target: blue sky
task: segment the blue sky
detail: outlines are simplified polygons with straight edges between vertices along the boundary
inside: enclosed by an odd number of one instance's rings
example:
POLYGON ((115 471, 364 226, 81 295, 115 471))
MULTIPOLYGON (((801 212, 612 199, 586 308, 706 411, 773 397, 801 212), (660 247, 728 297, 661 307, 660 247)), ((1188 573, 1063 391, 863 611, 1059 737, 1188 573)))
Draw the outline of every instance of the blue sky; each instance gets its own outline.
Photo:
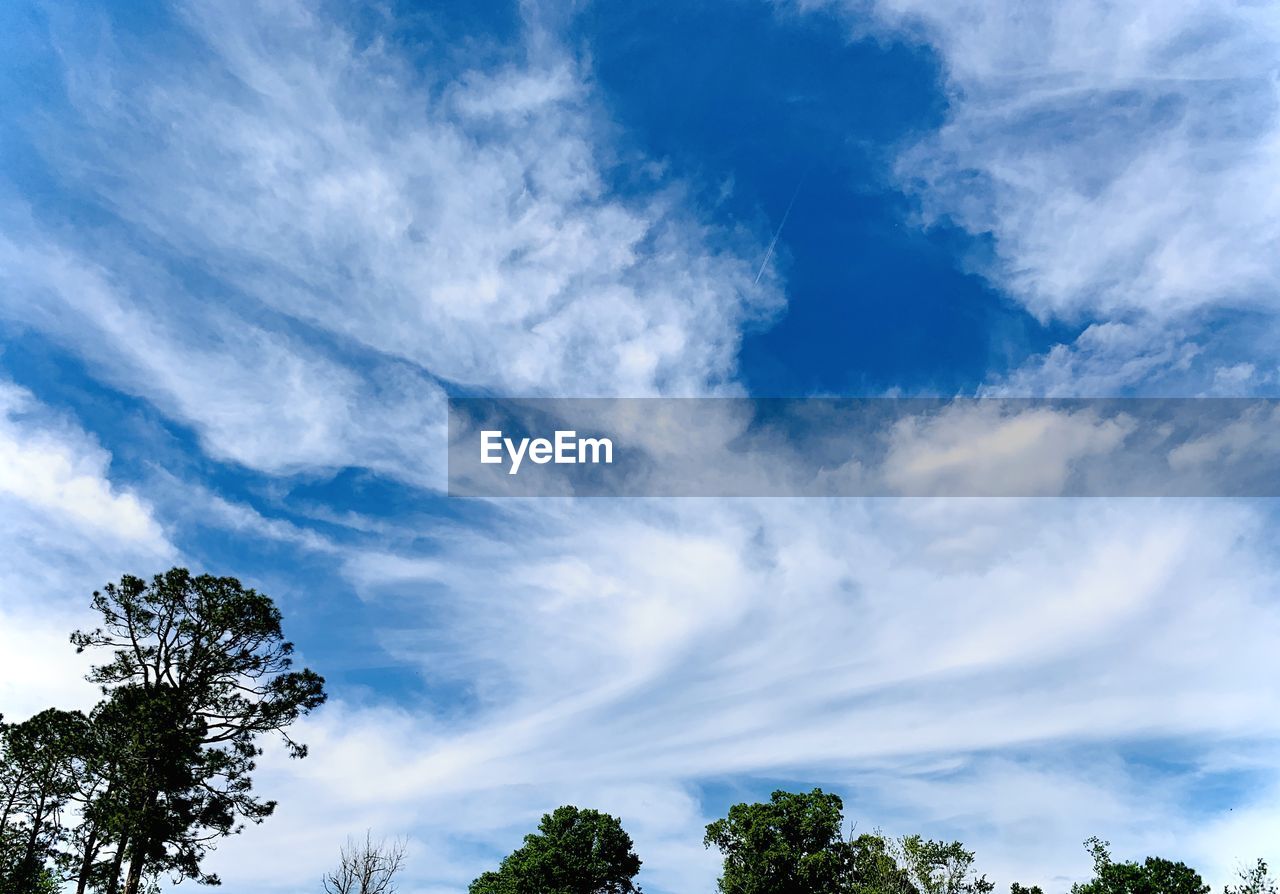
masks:
POLYGON ((259 786, 282 801, 279 816, 220 849, 215 861, 230 890, 262 894, 310 890, 346 835, 367 829, 411 839, 408 891, 456 892, 518 842, 542 812, 567 801, 617 812, 636 838, 648 892, 711 890, 717 862, 701 848, 701 827, 736 799, 813 783, 845 794, 851 821, 966 840, 992 878, 1064 890, 1089 867, 1081 840, 1099 833, 1126 855, 1163 854, 1192 861, 1217 880, 1279 841, 1275 525, 1269 503, 1238 501, 452 501, 443 495, 446 395, 1274 395, 1280 272, 1280 129, 1276 93, 1280 16, 1263 4, 925 1, 343 5, 277 3, 8 4, 0 12, 0 539, 0 706, 7 716, 93 700, 65 632, 86 623, 87 594, 110 578, 183 564, 239 576, 276 597, 305 659, 329 679, 333 701, 307 723, 308 760, 265 760, 259 786))

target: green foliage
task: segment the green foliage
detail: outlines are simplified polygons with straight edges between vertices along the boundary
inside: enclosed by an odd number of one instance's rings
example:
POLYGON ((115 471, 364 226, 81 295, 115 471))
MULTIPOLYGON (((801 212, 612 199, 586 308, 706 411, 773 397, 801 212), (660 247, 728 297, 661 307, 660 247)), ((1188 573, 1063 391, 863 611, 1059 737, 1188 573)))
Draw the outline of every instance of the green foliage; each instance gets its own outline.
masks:
MULTIPOLYGON (((112 661, 94 668, 89 679, 105 687, 133 686, 147 693, 166 691, 181 694, 190 714, 201 724, 203 741, 252 754, 257 734, 280 731, 324 701, 322 678, 310 670, 291 671, 293 645, 283 639, 280 613, 270 598, 244 587, 234 577, 192 576, 186 569, 175 568, 147 582, 129 575, 93 594, 93 605, 103 616, 105 627, 71 635, 78 652, 92 647, 112 650, 112 661)), ((305 756, 305 747, 285 739, 294 757, 305 756)))
POLYGON ((61 820, 65 806, 77 790, 89 733, 89 721, 80 713, 48 709, 19 724, 0 725, 0 894, 24 894, 56 886, 56 871, 63 858, 58 848, 69 835, 61 820))
POLYGON ((1095 878, 1090 882, 1073 885, 1071 894, 1208 894, 1209 888, 1195 871, 1181 862, 1174 862, 1161 858, 1149 857, 1141 864, 1131 861, 1118 864, 1111 859, 1108 843, 1093 836, 1084 843, 1093 857, 1095 878))
POLYGON ((995 886, 984 877, 974 877, 971 872, 975 854, 965 849, 959 841, 948 843, 924 839, 918 835, 903 837, 900 844, 901 860, 914 884, 922 894, 989 894, 995 886))
POLYGON ((594 810, 563 806, 542 817, 537 832, 527 835, 522 846, 504 859, 498 870, 485 873, 470 884, 470 894, 628 894, 639 891, 632 882, 642 863, 633 850, 633 842, 616 817, 594 810))
POLYGON ((878 833, 863 833, 851 842, 851 860, 848 890, 853 894, 919 894, 919 890, 913 882, 908 870, 899 865, 895 855, 897 850, 893 842, 878 833))
POLYGON ((98 762, 105 779, 88 800, 87 816, 95 826, 86 836, 79 877, 102 876, 111 894, 127 853, 123 894, 138 894, 146 878, 165 873, 215 884, 218 879, 201 871, 201 860, 217 838, 239 831, 241 819, 259 823, 273 812, 276 803, 254 797, 250 774, 261 751, 258 740, 264 734, 279 733, 292 757, 304 757, 307 750, 284 733, 290 724, 324 702, 323 679, 310 670, 292 671, 292 644, 283 639, 280 612, 269 598, 228 577, 195 576, 178 567, 147 581, 129 575, 93 594, 93 605, 103 617, 103 628, 71 635, 78 650, 106 649, 111 660, 94 668, 89 679, 102 685, 106 700, 94 714, 105 746, 98 762), (115 845, 107 869, 96 863, 96 853, 110 841, 115 845))
POLYGON ((1240 884, 1235 886, 1229 885, 1225 886, 1223 894, 1277 894, 1277 886, 1274 880, 1270 877, 1267 863, 1262 859, 1258 859, 1252 868, 1239 870, 1240 884))
POLYGON ((263 735, 279 733, 290 756, 305 757, 306 747, 288 738, 287 727, 324 702, 323 679, 310 670, 292 670, 292 645, 283 639, 280 613, 270 599, 228 577, 194 576, 178 567, 149 581, 127 576, 92 596, 103 627, 71 635, 78 650, 107 649, 108 661, 93 668, 89 679, 100 684, 105 698, 89 716, 50 709, 16 726, 0 724, 0 894, 24 894, 57 889, 64 878, 74 882, 77 893, 134 894, 157 890, 161 875, 216 884, 218 879, 202 871, 200 862, 217 839, 271 815, 276 803, 255 797, 251 779, 263 735), (73 829, 62 825, 67 814, 80 819, 73 829))
POLYGON ((728 816, 707 825, 704 846, 718 848, 724 854, 724 867, 718 889, 725 894, 827 894, 844 889, 847 884, 852 856, 852 846, 842 838, 842 802, 839 797, 816 788, 803 794, 775 791, 767 803, 737 804, 730 808, 728 816))
POLYGON ((1042 889, 1038 886, 1026 887, 1016 882, 1011 884, 1010 894, 1043 894, 1042 889))
POLYGON ((40 868, 35 873, 19 878, 0 879, 0 892, 7 894, 60 894, 62 885, 56 872, 48 868, 40 868))
POLYGON ((957 842, 946 843, 909 835, 896 843, 877 832, 846 839, 842 837, 842 803, 840 797, 815 789, 805 795, 775 791, 768 803, 734 804, 726 818, 708 825, 704 845, 717 847, 725 856, 719 887, 722 894, 989 894, 995 886, 984 877, 971 873, 974 854, 957 842))

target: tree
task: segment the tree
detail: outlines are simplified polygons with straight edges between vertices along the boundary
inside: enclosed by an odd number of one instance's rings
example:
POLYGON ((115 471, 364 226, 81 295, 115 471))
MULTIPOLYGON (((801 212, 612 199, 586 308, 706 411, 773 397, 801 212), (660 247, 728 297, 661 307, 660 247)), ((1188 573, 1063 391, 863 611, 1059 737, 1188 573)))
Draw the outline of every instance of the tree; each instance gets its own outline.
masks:
POLYGON ((135 776, 136 755, 131 747, 136 719, 128 716, 122 698, 111 698, 99 703, 91 713, 81 775, 73 798, 79 809, 81 821, 73 833, 71 867, 76 884, 76 894, 84 894, 89 888, 116 893, 128 839, 127 829, 129 780, 135 776), (112 855, 102 859, 105 850, 112 855))
POLYGON ((1260 857, 1252 868, 1246 869, 1240 869, 1238 873, 1241 883, 1235 886, 1226 885, 1223 894, 1277 894, 1277 886, 1274 880, 1270 877, 1267 863, 1260 857))
POLYGON ((896 843, 878 832, 842 838, 842 802, 840 797, 817 789, 805 794, 774 791, 769 802, 733 805, 727 817, 708 825, 704 845, 717 847, 726 857, 719 887, 722 894, 989 894, 994 886, 984 878, 971 875, 973 855, 958 842, 944 843, 909 835, 896 843))
POLYGON ((1267 870, 1267 862, 1260 858, 1249 870, 1240 870, 1240 885, 1227 885, 1222 888, 1222 894, 1276 894, 1276 882, 1271 879, 1271 874, 1267 870))
POLYGON ((1148 857, 1141 865, 1135 862, 1115 863, 1111 858, 1108 842, 1093 836, 1084 843, 1093 857, 1095 878, 1087 883, 1073 885, 1071 894, 1208 894, 1209 888, 1195 871, 1181 862, 1174 862, 1161 858, 1148 857))
POLYGON ((705 847, 715 846, 724 856, 724 866, 718 889, 725 894, 829 894, 846 889, 853 855, 852 845, 842 838, 842 800, 837 796, 816 788, 805 795, 776 790, 768 803, 740 803, 731 807, 726 817, 707 825, 704 840, 705 847))
POLYGON ((642 865, 633 848, 633 842, 616 817, 594 810, 563 806, 542 817, 537 832, 525 836, 523 845, 503 860, 498 870, 484 873, 470 884, 469 894, 639 894, 633 880, 642 865))
POLYGON ((879 832, 862 834, 851 841, 850 894, 919 894, 919 890, 911 879, 910 873, 897 862, 894 844, 879 832))
POLYGON ((82 713, 48 709, 19 724, 0 725, 0 893, 24 894, 45 887, 56 888, 57 871, 63 857, 58 848, 69 832, 62 823, 62 812, 77 788, 88 737, 89 722, 82 713))
POLYGON ((304 758, 307 748, 288 737, 289 725, 324 702, 323 679, 311 670, 291 670, 293 646, 282 637, 280 612, 271 600, 230 577, 196 576, 176 567, 148 582, 129 575, 93 594, 93 606, 103 615, 104 627, 71 635, 77 650, 110 649, 111 660, 94 668, 89 679, 100 684, 106 697, 96 716, 111 742, 99 762, 109 776, 90 797, 86 813, 95 821, 95 834, 85 834, 79 885, 81 891, 93 875, 101 876, 106 894, 115 894, 124 869, 123 894, 139 894, 145 878, 164 872, 214 885, 218 879, 201 871, 201 860, 218 838, 241 831, 241 821, 260 822, 273 812, 276 804, 253 796, 251 776, 264 734, 278 734, 291 757, 304 758), (107 865, 93 862, 109 837, 114 848, 107 865))
POLYGON ((1010 894, 1043 894, 1042 889, 1038 886, 1027 887, 1015 882, 1011 885, 1010 894))
POLYGON ((399 840, 389 843, 385 841, 374 842, 367 832, 363 843, 350 838, 340 851, 339 868, 325 876, 323 883, 325 894, 394 894, 398 890, 394 879, 402 868, 406 851, 405 844, 399 840))
POLYGON ((959 841, 948 843, 924 839, 918 835, 903 837, 900 843, 901 857, 910 877, 922 894, 989 894, 995 886, 983 876, 974 878, 971 871, 975 853, 965 849, 959 841))

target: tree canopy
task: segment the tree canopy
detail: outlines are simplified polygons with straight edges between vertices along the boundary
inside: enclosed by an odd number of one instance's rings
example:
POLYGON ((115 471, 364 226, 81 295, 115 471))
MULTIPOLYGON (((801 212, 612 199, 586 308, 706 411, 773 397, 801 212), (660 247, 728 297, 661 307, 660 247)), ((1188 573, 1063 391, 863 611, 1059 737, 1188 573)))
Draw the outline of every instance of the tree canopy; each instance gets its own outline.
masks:
POLYGON ((93 667, 89 680, 100 685, 103 698, 89 716, 52 709, 0 730, 0 890, 29 893, 48 881, 71 880, 77 893, 138 894, 162 873, 216 885, 218 879, 202 870, 202 859, 218 839, 272 814, 276 802, 255 797, 251 775, 265 735, 277 734, 291 757, 304 757, 307 749, 287 734, 292 723, 324 702, 323 678, 309 669, 292 669, 293 645, 282 637, 281 614, 270 599, 230 577, 198 576, 178 567, 147 581, 129 575, 93 594, 92 603, 102 618, 102 627, 71 634, 77 650, 104 651, 106 661, 93 667), (62 824, 69 814, 77 821, 70 829, 62 824))
POLYGON ((484 873, 470 884, 470 894, 630 894, 639 890, 632 881, 642 865, 634 850, 632 840, 616 817, 596 810, 562 806, 542 817, 537 832, 526 835, 523 845, 503 860, 498 870, 484 873))
POLYGON ((808 793, 773 792, 769 802, 761 803, 740 803, 731 807, 727 816, 706 826, 704 845, 715 846, 724 856, 724 866, 718 889, 726 894, 828 894, 843 888, 852 856, 850 845, 842 839, 842 800, 837 796, 816 788, 808 793))
POLYGON ((850 875, 848 887, 852 894, 921 894, 912 879, 909 870, 898 863, 898 845, 878 832, 861 834, 852 841, 850 875))
POLYGON ((1141 864, 1132 861, 1117 863, 1112 860, 1107 842, 1095 837, 1084 842, 1093 857, 1095 878, 1089 882, 1073 885, 1071 894, 1208 894, 1210 888, 1195 871, 1183 863, 1156 857, 1148 857, 1141 864))
POLYGON ((925 839, 918 835, 911 835, 903 838, 900 844, 901 857, 909 876, 921 894, 989 894, 995 886, 983 876, 977 878, 971 873, 975 855, 957 841, 946 843, 925 839))
POLYGON ((63 811, 77 790, 89 736, 89 722, 82 713, 47 709, 18 724, 0 725, 0 893, 24 894, 50 887, 54 875, 49 858, 68 840, 69 830, 62 824, 63 811))
POLYGON ((983 877, 974 877, 971 871, 974 855, 958 842, 945 843, 910 835, 896 842, 877 832, 846 838, 843 833, 843 803, 839 797, 816 788, 807 793, 774 792, 769 801, 733 805, 725 818, 707 825, 704 845, 717 847, 725 857, 719 887, 722 894, 988 894, 994 886, 983 877))

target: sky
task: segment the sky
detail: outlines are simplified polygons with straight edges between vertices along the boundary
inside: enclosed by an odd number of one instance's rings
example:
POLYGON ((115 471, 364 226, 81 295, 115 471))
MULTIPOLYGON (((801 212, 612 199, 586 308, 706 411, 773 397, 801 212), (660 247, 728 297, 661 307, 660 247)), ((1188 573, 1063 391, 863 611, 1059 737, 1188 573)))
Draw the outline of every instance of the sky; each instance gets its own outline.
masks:
POLYGON ((281 805, 268 822, 222 844, 210 862, 231 892, 314 892, 346 836, 365 831, 409 840, 406 892, 456 892, 518 844, 542 813, 567 802, 617 814, 635 840, 649 894, 713 890, 718 858, 701 847, 702 828, 736 801, 817 785, 843 795, 851 824, 965 841, 991 879, 1062 891, 1089 873, 1086 836, 1109 838, 1118 856, 1186 859, 1216 885, 1260 855, 1280 864, 1277 513, 1268 500, 449 499, 444 488, 448 396, 1276 396, 1280 363, 1280 10, 1264 2, 857 0, 323 4, 318 2, 16 3, 0 7, 0 711, 15 720, 47 706, 88 707, 96 696, 66 634, 90 623, 88 594, 124 573, 148 575, 176 564, 238 577, 276 599, 303 660, 327 678, 331 701, 299 726, 307 760, 267 752, 256 785, 281 805))

